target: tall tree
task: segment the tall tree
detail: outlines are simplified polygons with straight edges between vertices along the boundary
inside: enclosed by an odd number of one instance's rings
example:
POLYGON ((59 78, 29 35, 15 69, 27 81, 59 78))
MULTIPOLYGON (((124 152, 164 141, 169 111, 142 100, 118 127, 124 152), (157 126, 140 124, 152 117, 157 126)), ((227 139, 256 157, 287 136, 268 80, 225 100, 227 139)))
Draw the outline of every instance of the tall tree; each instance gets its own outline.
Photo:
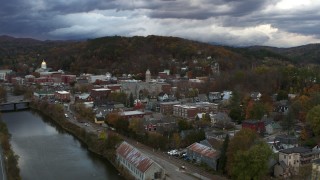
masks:
POLYGON ((320 135, 320 105, 313 107, 307 114, 306 119, 308 124, 309 124, 315 135, 320 135))
POLYGON ((230 142, 227 149, 227 158, 228 156, 226 167, 227 172, 230 176, 232 174, 235 162, 234 163, 235 158, 235 154, 239 151, 245 151, 249 149, 254 143, 254 142, 258 137, 255 131, 252 130, 248 128, 243 128, 245 129, 242 129, 237 133, 235 135, 230 141, 230 142))
POLYGON ((129 100, 129 106, 132 107, 134 106, 134 100, 133 95, 134 94, 130 93, 129 100))
POLYGON ((243 150, 245 151, 240 150, 235 153, 234 160, 234 165, 231 174, 232 178, 241 180, 246 179, 250 180, 253 179, 257 179, 255 180, 261 179, 267 174, 268 170, 268 161, 272 154, 272 150, 269 147, 265 142, 260 141, 256 144, 255 144, 248 150, 243 150))
POLYGON ((227 151, 229 143, 229 135, 227 134, 223 143, 223 145, 221 149, 221 153, 218 166, 218 170, 222 172, 222 173, 226 173, 225 166, 226 168, 227 160, 227 151))

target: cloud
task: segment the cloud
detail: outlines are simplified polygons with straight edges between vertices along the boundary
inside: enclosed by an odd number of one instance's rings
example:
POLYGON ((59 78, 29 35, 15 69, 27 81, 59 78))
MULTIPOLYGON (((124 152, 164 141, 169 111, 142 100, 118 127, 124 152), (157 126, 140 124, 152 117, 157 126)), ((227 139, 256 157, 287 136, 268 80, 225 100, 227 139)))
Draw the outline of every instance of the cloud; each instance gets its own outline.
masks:
POLYGON ((154 35, 175 36, 206 42, 213 42, 230 45, 266 45, 284 47, 320 42, 319 33, 320 3, 313 0, 280 0, 240 0, 125 0, 42 0, 17 0, 7 1, 1 0, 0 21, 1 25, 0 34, 7 34, 20 37, 24 36, 42 39, 82 39, 113 35, 131 36, 138 35, 144 36, 154 34, 154 35))

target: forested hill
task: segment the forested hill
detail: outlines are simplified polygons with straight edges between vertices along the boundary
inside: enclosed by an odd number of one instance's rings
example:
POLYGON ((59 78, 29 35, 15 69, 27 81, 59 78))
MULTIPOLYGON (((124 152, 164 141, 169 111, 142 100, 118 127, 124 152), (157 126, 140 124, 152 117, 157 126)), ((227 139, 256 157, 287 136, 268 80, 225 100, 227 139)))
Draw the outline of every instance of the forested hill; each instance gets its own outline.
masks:
POLYGON ((117 36, 100 38, 83 41, 42 41, 25 38, 15 38, 7 36, 0 36, 0 68, 11 68, 18 72, 27 73, 40 66, 42 59, 46 60, 48 67, 52 67, 55 70, 61 69, 77 74, 82 72, 93 73, 103 73, 108 71, 115 74, 128 73, 144 73, 148 67, 153 72, 163 71, 165 69, 170 69, 172 73, 179 73, 179 69, 182 67, 194 68, 196 66, 206 69, 214 61, 218 61, 222 70, 229 70, 237 68, 250 68, 253 63, 265 63, 267 59, 271 64, 284 63, 290 63, 294 58, 289 54, 284 53, 273 48, 234 48, 218 46, 197 42, 175 37, 152 36, 142 37, 138 36, 132 37, 123 37, 117 36), (196 60, 198 64, 192 64, 196 60), (207 59, 210 55, 211 59, 207 59))
POLYGON ((306 45, 289 48, 279 48, 271 47, 257 46, 248 48, 248 49, 262 51, 266 51, 277 54, 281 56, 285 57, 289 59, 293 62, 296 63, 300 63, 304 64, 311 63, 319 64, 320 62, 320 44, 310 44, 306 45))

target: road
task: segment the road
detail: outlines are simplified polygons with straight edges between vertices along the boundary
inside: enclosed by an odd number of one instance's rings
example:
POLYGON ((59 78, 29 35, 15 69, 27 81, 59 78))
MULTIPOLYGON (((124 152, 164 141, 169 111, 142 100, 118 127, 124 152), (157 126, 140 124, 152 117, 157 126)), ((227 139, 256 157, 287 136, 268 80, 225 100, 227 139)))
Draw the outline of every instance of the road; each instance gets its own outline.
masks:
MULTIPOLYGON (((224 180, 228 178, 220 176, 211 174, 206 172, 202 169, 191 164, 181 159, 175 158, 166 154, 166 153, 159 151, 153 149, 134 140, 121 135, 120 135, 123 139, 135 147, 143 153, 148 156, 165 169, 166 173, 166 179, 173 180, 181 179, 186 180, 202 179, 205 180, 215 179, 216 180, 224 180), (184 171, 180 168, 182 165, 186 167, 184 171)), ((69 108, 65 108, 65 112, 69 116, 68 120, 73 123, 83 128, 88 132, 91 132, 97 134, 102 131, 106 129, 100 125, 90 122, 86 120, 80 120, 86 123, 82 123, 75 119, 74 112, 70 111, 69 108), (84 125, 87 123, 90 125, 88 126, 84 125)))

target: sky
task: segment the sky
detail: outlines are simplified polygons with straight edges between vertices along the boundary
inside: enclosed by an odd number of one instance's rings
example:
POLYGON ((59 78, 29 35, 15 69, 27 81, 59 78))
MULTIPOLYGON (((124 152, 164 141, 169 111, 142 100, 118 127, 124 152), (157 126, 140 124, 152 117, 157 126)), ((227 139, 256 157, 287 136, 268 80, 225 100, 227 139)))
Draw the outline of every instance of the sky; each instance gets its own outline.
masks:
POLYGON ((279 47, 291 47, 320 42, 320 0, 9 0, 0 0, 0 35, 8 35, 16 37, 25 37, 43 40, 80 40, 106 36, 143 36, 154 35, 179 37, 209 43, 214 43, 233 46, 244 46, 259 45, 279 47))

